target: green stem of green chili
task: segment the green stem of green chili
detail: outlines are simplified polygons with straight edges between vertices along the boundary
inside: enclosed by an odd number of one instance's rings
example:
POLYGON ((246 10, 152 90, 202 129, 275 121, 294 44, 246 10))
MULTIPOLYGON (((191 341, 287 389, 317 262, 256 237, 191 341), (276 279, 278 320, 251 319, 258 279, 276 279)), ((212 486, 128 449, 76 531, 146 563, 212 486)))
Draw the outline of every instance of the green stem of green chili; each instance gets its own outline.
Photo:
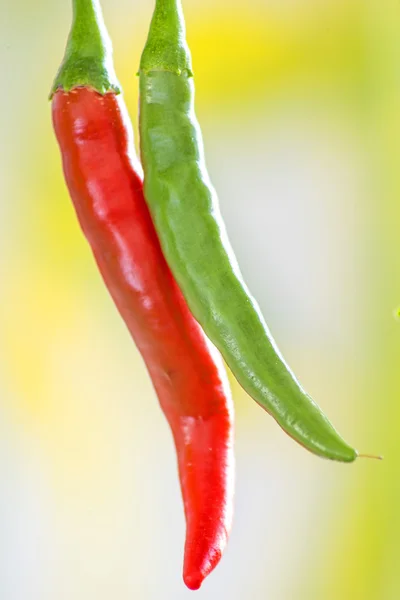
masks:
POLYGON ((180 75, 186 72, 190 76, 192 76, 191 56, 185 38, 186 34, 181 3, 174 0, 156 0, 156 5, 151 24, 151 30, 152 34, 149 38, 142 55, 141 61, 140 70, 144 72, 155 71, 168 71, 180 75))

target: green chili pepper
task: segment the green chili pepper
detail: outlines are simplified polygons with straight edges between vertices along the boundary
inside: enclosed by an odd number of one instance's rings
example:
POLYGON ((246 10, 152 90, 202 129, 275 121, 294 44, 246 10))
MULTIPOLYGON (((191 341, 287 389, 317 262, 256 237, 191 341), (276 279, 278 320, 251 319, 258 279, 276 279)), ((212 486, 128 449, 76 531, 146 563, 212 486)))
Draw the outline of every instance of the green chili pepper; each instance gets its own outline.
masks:
POLYGON ((140 119, 141 153, 145 176, 145 195, 167 260, 182 290, 192 312, 214 344, 218 347, 239 383, 260 405, 270 413, 287 433, 307 449, 322 457, 347 462, 355 460, 358 452, 347 445, 315 403, 302 388, 277 348, 257 304, 250 294, 242 278, 236 259, 230 246, 218 206, 217 198, 206 170, 201 133, 194 111, 194 90, 190 53, 185 41, 185 25, 179 0, 156 0, 156 6, 140 67, 140 119))

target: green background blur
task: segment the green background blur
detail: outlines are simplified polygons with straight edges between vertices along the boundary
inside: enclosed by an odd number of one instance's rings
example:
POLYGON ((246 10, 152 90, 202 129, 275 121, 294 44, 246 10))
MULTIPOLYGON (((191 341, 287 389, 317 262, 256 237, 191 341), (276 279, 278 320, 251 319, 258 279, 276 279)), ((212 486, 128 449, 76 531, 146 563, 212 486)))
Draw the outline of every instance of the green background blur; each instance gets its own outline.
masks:
MULTIPOLYGON (((349 466, 324 462, 295 445, 232 381, 236 410, 237 493, 233 531, 224 558, 196 596, 203 599, 296 600, 398 600, 400 596, 400 402, 400 324, 393 316, 400 299, 400 3, 395 0, 185 0, 184 5, 197 85, 196 110, 203 129, 209 171, 218 192, 230 237, 246 279, 291 367, 348 441, 364 452, 384 454, 384 462, 362 459, 349 466)), ((0 287, 0 600, 121 600, 180 599, 192 597, 181 581, 184 522, 171 437, 141 360, 102 283, 77 222, 63 182, 59 153, 52 131, 47 93, 62 57, 71 17, 68 0, 0 0, 0 287)), ((136 130, 138 82, 135 76, 152 9, 151 0, 102 0, 106 22, 113 40, 116 68, 136 130)))

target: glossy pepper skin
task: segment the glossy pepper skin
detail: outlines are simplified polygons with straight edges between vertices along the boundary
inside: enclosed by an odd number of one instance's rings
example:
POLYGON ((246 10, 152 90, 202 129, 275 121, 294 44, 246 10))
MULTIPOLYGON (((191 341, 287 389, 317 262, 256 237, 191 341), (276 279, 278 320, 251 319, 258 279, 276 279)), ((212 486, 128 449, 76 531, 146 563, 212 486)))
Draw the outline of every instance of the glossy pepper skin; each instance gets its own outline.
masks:
POLYGON ((144 360, 164 413, 171 427, 177 452, 179 472, 187 526, 183 575, 186 585, 191 589, 199 588, 203 580, 218 563, 227 541, 232 519, 234 472, 233 441, 233 410, 227 378, 219 355, 191 314, 164 257, 143 195, 141 169, 135 155, 132 130, 122 97, 116 95, 118 84, 111 68, 111 51, 98 4, 91 0, 75 0, 74 5, 75 18, 65 59, 54 84, 52 100, 53 125, 61 152, 65 180, 81 227, 89 243, 102 277, 144 360), (76 63, 90 65, 89 72, 76 68, 76 63))
POLYGON ((352 462, 358 453, 344 441, 308 394, 303 389, 281 355, 272 337, 256 302, 245 285, 223 224, 215 191, 211 184, 206 168, 201 133, 194 111, 194 89, 190 54, 185 41, 185 29, 180 0, 156 0, 156 5, 140 67, 140 134, 141 154, 145 177, 144 184, 145 195, 166 258, 184 294, 190 308, 208 336, 219 349, 240 384, 260 405, 270 413, 287 433, 306 448, 319 456, 345 462, 352 462))

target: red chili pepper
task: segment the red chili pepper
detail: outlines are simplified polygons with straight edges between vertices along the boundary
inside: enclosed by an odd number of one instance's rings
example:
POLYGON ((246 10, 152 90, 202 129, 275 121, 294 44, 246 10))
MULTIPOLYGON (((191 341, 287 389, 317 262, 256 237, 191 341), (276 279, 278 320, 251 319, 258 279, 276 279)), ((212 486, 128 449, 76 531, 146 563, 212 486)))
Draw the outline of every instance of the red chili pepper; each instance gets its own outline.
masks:
MULTIPOLYGON (((145 362, 165 415, 171 427, 177 451, 179 471, 187 525, 183 577, 189 589, 198 589, 206 576, 217 565, 227 541, 232 515, 234 466, 233 451, 233 411, 227 379, 220 357, 192 316, 165 260, 143 196, 140 169, 135 157, 132 132, 123 101, 114 91, 115 87, 107 83, 104 90, 93 75, 98 53, 91 57, 86 46, 85 61, 92 66, 82 81, 82 63, 73 28, 64 64, 55 83, 52 106, 53 124, 61 152, 66 182, 82 229, 89 242, 103 279, 145 362), (71 81, 71 73, 79 74, 75 81, 71 81), (76 44, 71 53, 71 42, 76 44)), ((98 36, 101 13, 93 7, 93 0, 79 1, 78 6, 86 5, 80 16, 76 6, 74 26, 79 25, 88 40, 94 25, 98 36)), ((102 45, 104 58, 104 24, 102 24, 102 45)))

